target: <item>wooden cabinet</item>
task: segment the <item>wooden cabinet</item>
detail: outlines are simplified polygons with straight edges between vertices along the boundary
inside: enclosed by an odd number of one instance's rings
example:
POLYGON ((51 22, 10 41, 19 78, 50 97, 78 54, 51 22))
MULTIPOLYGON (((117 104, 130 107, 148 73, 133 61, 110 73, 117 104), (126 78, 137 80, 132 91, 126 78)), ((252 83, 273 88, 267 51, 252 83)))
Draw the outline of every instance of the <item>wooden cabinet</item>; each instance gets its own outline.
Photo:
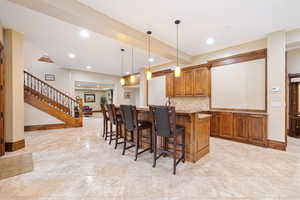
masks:
POLYGON ((174 77, 173 73, 170 73, 166 75, 166 96, 169 97, 173 97, 174 95, 174 77))
POLYGON ((178 77, 174 77, 174 96, 185 96, 185 84, 184 77, 182 76, 178 77))
POLYGON ((211 135, 214 136, 219 136, 220 124, 220 115, 217 113, 212 113, 211 126, 211 135))
POLYGON ((196 134, 195 135, 195 156, 194 160, 198 160, 209 151, 209 139, 210 133, 211 119, 210 117, 206 117, 202 118, 203 117, 198 117, 198 114, 196 114, 195 127, 195 133, 198 133, 196 134))
POLYGON ((220 136, 227 138, 232 138, 233 136, 233 114, 231 113, 220 113, 219 116, 220 117, 219 122, 220 126, 219 129, 220 136))
POLYGON ((210 96, 210 72, 208 68, 202 67, 203 68, 198 68, 194 70, 194 84, 193 82, 194 90, 194 96, 210 96))
POLYGON ((185 88, 185 96, 193 96, 194 94, 194 71, 192 70, 188 70, 190 71, 184 71, 183 74, 182 79, 183 77, 185 88))
POLYGON ((201 68, 197 68, 185 70, 182 71, 182 75, 179 77, 174 77, 173 73, 167 74, 166 77, 166 96, 169 97, 176 96, 180 97, 187 96, 210 96, 210 72, 209 68, 205 67, 199 67, 201 68))
POLYGON ((212 112, 211 131, 210 135, 234 140, 253 144, 261 146, 267 146, 267 118, 265 115, 241 113, 225 112, 212 112))
POLYGON ((248 135, 247 124, 248 116, 243 114, 234 114, 234 118, 233 125, 234 129, 233 134, 233 138, 239 140, 243 141, 247 141, 248 139, 248 135))
POLYGON ((266 119, 264 116, 258 115, 249 115, 248 118, 248 126, 249 142, 259 145, 265 145, 266 143, 266 119))
POLYGON ((0 41, 0 156, 3 156, 5 153, 5 146, 4 139, 5 141, 4 128, 4 92, 4 86, 5 88, 4 81, 4 55, 2 45, 0 41))

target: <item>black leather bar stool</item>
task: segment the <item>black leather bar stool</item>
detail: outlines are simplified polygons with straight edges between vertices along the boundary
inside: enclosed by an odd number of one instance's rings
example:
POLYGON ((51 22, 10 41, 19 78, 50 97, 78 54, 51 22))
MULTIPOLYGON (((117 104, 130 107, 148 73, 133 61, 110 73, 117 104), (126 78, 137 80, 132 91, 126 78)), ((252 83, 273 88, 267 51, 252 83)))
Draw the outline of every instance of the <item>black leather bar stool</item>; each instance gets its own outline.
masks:
POLYGON ((120 140, 122 137, 122 126, 123 122, 121 116, 122 115, 117 114, 116 109, 114 104, 107 104, 107 108, 108 114, 109 119, 112 124, 115 125, 116 129, 116 131, 112 131, 112 128, 109 136, 110 136, 109 144, 111 144, 112 140, 115 140, 115 149, 117 148, 118 144, 122 144, 124 142, 119 142, 119 138, 120 140))
POLYGON ((153 167, 157 166, 156 165, 156 161, 162 156, 169 155, 173 157, 173 174, 176 175, 176 167, 180 161, 185 162, 185 128, 182 126, 176 125, 176 118, 175 107, 161 106, 150 106, 150 111, 152 115, 153 133, 153 144, 154 148, 153 163, 153 167), (163 142, 163 148, 157 146, 157 138, 158 136, 162 138, 163 142), (177 161, 177 157, 176 152, 179 151, 181 155, 177 161), (181 139, 181 143, 178 142, 178 138, 181 139), (169 145, 172 146, 169 150, 169 145), (159 154, 157 157, 157 152, 159 154), (178 151, 178 147, 180 147, 178 151))
POLYGON ((108 136, 112 131, 112 124, 109 119, 108 115, 107 110, 105 107, 105 104, 100 104, 102 113, 103 115, 103 133, 102 138, 103 136, 106 141, 108 136), (108 131, 108 125, 109 123, 107 122, 110 122, 110 131, 108 131))
POLYGON ((138 120, 138 114, 136 108, 136 106, 128 105, 121 105, 120 108, 121 113, 124 124, 125 131, 124 132, 124 142, 123 151, 122 155, 125 155, 125 151, 131 148, 136 147, 135 152, 135 162, 137 159, 138 155, 139 155, 149 150, 152 152, 152 125, 149 121, 138 120), (150 140, 149 147, 139 152, 139 149, 143 138, 147 138, 150 140), (147 136, 143 136, 141 131, 146 129, 150 129, 148 138, 147 136), (130 138, 128 138, 128 131, 130 134, 130 138), (131 145, 127 147, 127 143, 131 145))

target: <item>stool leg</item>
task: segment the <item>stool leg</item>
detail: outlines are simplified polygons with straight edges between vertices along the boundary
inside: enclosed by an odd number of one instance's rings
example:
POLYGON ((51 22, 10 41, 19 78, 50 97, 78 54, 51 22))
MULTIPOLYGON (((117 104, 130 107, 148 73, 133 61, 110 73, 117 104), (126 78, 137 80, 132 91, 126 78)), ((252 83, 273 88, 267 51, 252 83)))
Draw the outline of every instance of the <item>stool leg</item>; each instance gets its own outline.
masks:
POLYGON ((102 137, 104 137, 105 136, 105 132, 106 122, 105 118, 103 118, 103 133, 102 137))
POLYGON ((153 141, 152 132, 152 128, 150 128, 150 146, 151 150, 150 148, 150 153, 154 152, 153 151, 153 141))
POLYGON ((157 153, 157 140, 156 136, 157 138, 156 134, 153 134, 153 143, 154 141, 153 146, 154 151, 153 156, 153 168, 157 167, 156 166, 156 159, 157 155, 156 157, 157 153))
POLYGON ((113 148, 117 149, 118 142, 119 136, 119 123, 117 123, 116 128, 116 141, 115 139, 116 143, 115 141, 115 147, 113 148))
POLYGON ((174 150, 173 155, 173 173, 175 176, 176 172, 176 150, 177 142, 177 138, 175 135, 174 141, 174 145, 173 152, 174 150))
POLYGON ((110 137, 109 144, 111 144, 112 140, 112 132, 113 134, 112 126, 112 122, 110 122, 110 137))
POLYGON ((125 129, 124 134, 124 139, 123 150, 122 155, 125 155, 126 146, 127 138, 127 132, 125 129))
POLYGON ((136 143, 135 158, 135 162, 137 159, 139 146, 140 138, 140 133, 138 128, 136 131, 135 130, 137 136, 136 139, 136 143))

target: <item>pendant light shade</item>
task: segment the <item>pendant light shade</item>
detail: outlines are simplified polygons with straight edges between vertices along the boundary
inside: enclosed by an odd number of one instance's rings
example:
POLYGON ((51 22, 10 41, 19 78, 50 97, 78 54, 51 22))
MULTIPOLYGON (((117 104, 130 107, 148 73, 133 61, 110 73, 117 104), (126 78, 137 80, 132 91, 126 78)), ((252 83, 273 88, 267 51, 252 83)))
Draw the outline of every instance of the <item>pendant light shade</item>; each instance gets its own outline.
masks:
POLYGON ((177 52, 176 61, 176 65, 174 71, 175 78, 176 77, 180 77, 181 75, 181 69, 179 65, 179 56, 178 41, 178 30, 180 22, 180 20, 175 20, 176 28, 176 42, 177 46, 176 50, 177 48, 176 54, 177 52))
MULTIPOLYGON (((124 54, 125 50, 123 49, 121 49, 121 76, 123 75, 123 68, 124 66, 123 67, 124 63, 124 54)), ((121 77, 121 80, 120 78, 120 83, 123 87, 125 84, 125 78, 121 77)))
POLYGON ((54 63, 54 61, 46 54, 43 55, 43 56, 38 59, 38 61, 43 62, 50 63, 54 63))
POLYGON ((146 70, 146 78, 147 80, 151 80, 152 79, 151 64, 150 59, 151 61, 150 57, 151 59, 150 55, 151 51, 150 46, 150 41, 152 32, 151 31, 147 31, 148 39, 148 46, 147 44, 148 48, 148 68, 146 70))

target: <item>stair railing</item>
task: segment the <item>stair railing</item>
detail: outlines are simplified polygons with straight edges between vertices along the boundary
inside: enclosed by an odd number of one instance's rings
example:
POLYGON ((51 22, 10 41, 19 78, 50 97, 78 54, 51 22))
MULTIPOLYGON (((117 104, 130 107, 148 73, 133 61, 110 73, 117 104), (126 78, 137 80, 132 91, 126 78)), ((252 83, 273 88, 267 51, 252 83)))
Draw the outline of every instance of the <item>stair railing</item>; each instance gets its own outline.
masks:
POLYGON ((53 107, 73 117, 81 117, 82 111, 82 99, 76 99, 76 100, 55 88, 47 83, 43 81, 31 74, 25 71, 24 72, 24 87, 25 91, 33 95, 41 100, 46 102, 53 107), (79 116, 77 113, 75 116, 75 110, 79 110, 79 116), (78 109, 75 108, 77 107, 78 109))

